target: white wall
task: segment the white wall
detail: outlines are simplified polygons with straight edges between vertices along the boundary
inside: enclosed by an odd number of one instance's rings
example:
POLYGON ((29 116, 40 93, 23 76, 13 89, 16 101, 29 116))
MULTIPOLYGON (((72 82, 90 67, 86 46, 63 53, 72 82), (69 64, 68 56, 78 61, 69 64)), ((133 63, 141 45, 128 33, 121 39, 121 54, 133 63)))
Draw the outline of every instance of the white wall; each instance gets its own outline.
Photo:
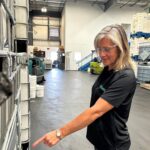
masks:
MULTIPOLYGON (((110 8, 105 12, 102 11, 101 8, 96 5, 91 6, 93 5, 83 2, 78 2, 80 1, 74 2, 69 2, 67 1, 65 8, 65 51, 72 51, 73 54, 75 51, 79 51, 82 53, 82 57, 86 56, 87 55, 94 49, 93 42, 94 39, 96 35, 103 27, 107 25, 119 23, 129 24, 131 23, 133 14, 137 13, 138 12, 142 12, 142 9, 138 7, 125 7, 121 8, 118 6, 113 6, 110 8)), ((73 61, 75 62, 70 63, 70 70, 76 70, 77 66, 76 67, 76 63, 73 58, 73 61)))

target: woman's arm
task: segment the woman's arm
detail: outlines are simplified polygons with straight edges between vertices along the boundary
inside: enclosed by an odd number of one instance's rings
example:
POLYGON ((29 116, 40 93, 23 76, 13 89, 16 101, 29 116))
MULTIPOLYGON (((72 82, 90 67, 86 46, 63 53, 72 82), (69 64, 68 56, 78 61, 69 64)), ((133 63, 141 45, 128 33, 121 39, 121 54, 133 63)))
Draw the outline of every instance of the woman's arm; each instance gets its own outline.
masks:
MULTIPOLYGON (((87 126, 93 122, 98 118, 100 117, 107 112, 113 108, 113 106, 105 100, 101 98, 99 98, 99 99, 95 104, 95 105, 87 109, 79 115, 76 118, 69 122, 61 128, 59 129, 61 133, 61 138, 63 138, 67 136, 68 135, 72 134, 72 133, 77 131, 87 126)), ((53 146, 59 142, 60 140, 56 135, 56 131, 51 131, 53 132, 48 133, 35 142, 32 146, 34 147, 38 145, 39 143, 43 142, 50 147, 53 146)))
POLYGON ((60 129, 61 133, 62 131, 62 138, 63 138, 68 135, 81 129, 87 126, 93 122, 98 118, 100 117, 107 112, 113 108, 114 107, 105 100, 101 98, 95 103, 95 105, 87 109, 79 115, 74 119, 61 128, 60 129))

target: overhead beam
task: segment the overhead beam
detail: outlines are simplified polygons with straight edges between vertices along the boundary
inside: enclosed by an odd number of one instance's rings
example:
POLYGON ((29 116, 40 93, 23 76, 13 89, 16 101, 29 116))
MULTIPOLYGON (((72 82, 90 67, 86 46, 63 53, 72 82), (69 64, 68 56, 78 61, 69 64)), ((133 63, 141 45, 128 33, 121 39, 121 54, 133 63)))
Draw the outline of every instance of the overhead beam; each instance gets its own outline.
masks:
POLYGON ((105 8, 104 3, 103 5, 99 5, 100 8, 103 12, 105 8))
POLYGON ((108 0, 104 5, 104 12, 110 8, 113 4, 114 2, 114 0, 108 0))
POLYGON ((150 12, 150 3, 148 3, 147 7, 144 8, 144 10, 148 10, 149 14, 150 12))
POLYGON ((50 2, 52 1, 30 1, 30 11, 35 10, 39 10, 43 7, 47 7, 48 12, 50 10, 51 11, 58 12, 62 12, 63 8, 64 8, 65 2, 66 1, 62 0, 58 2, 61 2, 59 3, 54 3, 56 4, 52 3, 50 2))
MULTIPOLYGON (((63 11, 58 8, 46 7, 47 8, 47 12, 50 12, 48 11, 53 12, 57 13, 57 12, 61 13, 63 11)), ((41 6, 37 6, 39 7, 30 7, 30 12, 35 10, 39 10, 37 11, 41 12, 41 6)), ((62 7, 62 9, 63 9, 63 8, 62 7)))
POLYGON ((128 5, 131 7, 135 5, 142 0, 137 0, 133 2, 133 4, 128 5))
POLYGON ((98 4, 100 7, 100 5, 104 5, 104 2, 101 2, 97 0, 93 1, 88 1, 89 3, 93 3, 90 5, 94 6, 92 5, 98 4))
MULTIPOLYGON (((40 0, 36 0, 36 2, 44 2, 57 4, 64 3, 65 1, 66 0, 58 1, 51 1, 45 0, 47 1, 40 0)), ((30 2, 35 2, 35 0, 30 0, 30 2)))
POLYGON ((40 11, 42 10, 33 10, 29 12, 29 15, 33 17, 36 16, 48 16, 57 18, 61 18, 61 12, 47 11, 49 12, 43 13, 40 11))
POLYGON ((98 3, 100 8, 105 12, 106 11, 113 5, 114 1, 115 0, 108 0, 107 2, 102 4, 98 3))
POLYGON ((57 7, 61 6, 61 7, 65 4, 63 3, 59 3, 55 4, 50 2, 40 1, 36 2, 38 1, 34 2, 30 2, 30 5, 35 5, 33 6, 37 5, 41 5, 48 6, 57 7))
POLYGON ((120 6, 120 8, 124 7, 125 6, 131 2, 131 0, 128 0, 128 1, 120 6))
POLYGON ((66 0, 63 0, 59 1, 64 3, 60 3, 59 7, 60 5, 59 10, 61 12, 62 12, 66 3, 66 0))
POLYGON ((57 6, 45 5, 44 4, 40 5, 39 4, 37 5, 30 5, 30 8, 36 8, 40 7, 38 8, 46 7, 52 9, 56 9, 63 8, 63 6, 57 6))
POLYGON ((146 6, 150 5, 150 1, 145 1, 145 5, 141 6, 142 7, 148 7, 146 6))

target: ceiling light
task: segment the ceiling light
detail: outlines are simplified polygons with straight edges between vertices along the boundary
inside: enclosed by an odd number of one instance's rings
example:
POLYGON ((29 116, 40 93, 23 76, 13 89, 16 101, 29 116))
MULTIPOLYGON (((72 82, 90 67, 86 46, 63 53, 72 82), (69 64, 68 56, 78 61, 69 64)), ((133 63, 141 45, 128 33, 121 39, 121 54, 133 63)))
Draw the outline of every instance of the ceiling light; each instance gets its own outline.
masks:
POLYGON ((41 12, 46 13, 47 12, 47 8, 46 7, 42 7, 41 10, 41 12))

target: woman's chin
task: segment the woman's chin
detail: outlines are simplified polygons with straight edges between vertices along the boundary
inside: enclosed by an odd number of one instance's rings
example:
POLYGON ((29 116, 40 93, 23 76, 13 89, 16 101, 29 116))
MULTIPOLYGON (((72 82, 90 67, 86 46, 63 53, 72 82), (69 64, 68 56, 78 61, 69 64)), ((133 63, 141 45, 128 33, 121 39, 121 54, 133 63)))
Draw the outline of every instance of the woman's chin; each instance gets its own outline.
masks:
POLYGON ((103 61, 103 65, 106 66, 110 65, 108 63, 103 61))

